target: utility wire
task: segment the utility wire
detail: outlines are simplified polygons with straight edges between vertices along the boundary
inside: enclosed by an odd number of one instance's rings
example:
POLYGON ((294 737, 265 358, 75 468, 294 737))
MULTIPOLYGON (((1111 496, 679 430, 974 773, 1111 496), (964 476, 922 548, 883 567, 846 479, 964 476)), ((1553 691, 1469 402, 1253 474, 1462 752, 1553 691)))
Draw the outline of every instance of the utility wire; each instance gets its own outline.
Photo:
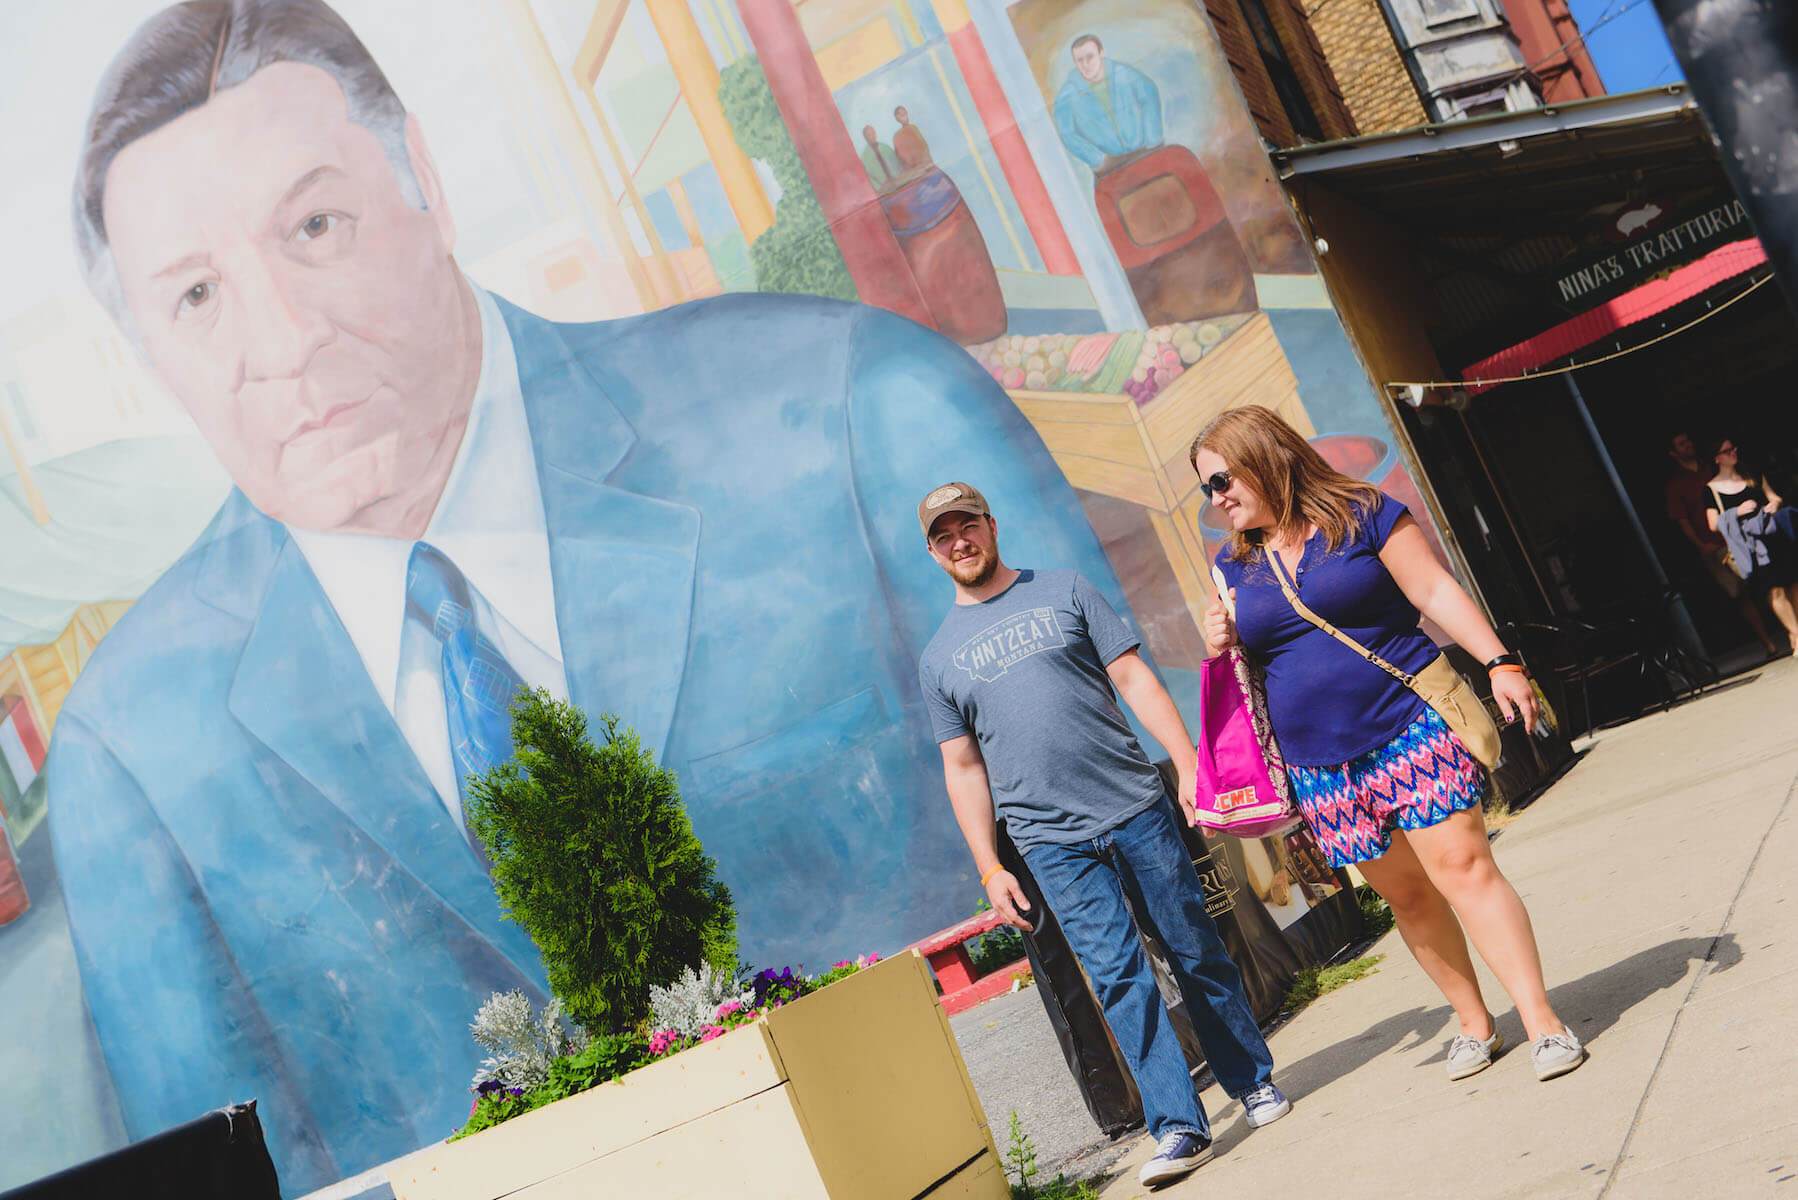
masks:
POLYGON ((1542 57, 1515 72, 1512 78, 1533 71, 1538 67, 1575 46, 1585 41, 1600 28, 1621 17, 1640 5, 1645 0, 1631 0, 1615 12, 1609 12, 1609 6, 1604 14, 1574 37, 1564 42, 1542 57))
POLYGON ((1635 346, 1586 361, 1555 368, 1507 377, 1416 382, 1406 381, 1390 381, 1385 386, 1390 389, 1411 388, 1434 389, 1450 389, 1463 388, 1469 385, 1486 386, 1550 377, 1601 364, 1638 352, 1684 332, 1713 317, 1773 280, 1774 275, 1767 274, 1728 300, 1682 325, 1635 346))

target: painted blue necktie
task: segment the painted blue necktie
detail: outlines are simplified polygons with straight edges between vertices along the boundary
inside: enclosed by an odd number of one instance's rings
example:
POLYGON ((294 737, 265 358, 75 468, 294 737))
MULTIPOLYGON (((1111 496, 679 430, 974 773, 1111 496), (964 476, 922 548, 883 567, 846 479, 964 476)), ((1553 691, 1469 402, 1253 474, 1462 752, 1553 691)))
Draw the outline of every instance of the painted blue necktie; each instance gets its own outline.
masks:
MULTIPOLYGON (((467 782, 512 756, 510 705, 524 685, 521 677, 476 625, 471 587, 449 559, 434 547, 422 542, 415 544, 407 569, 407 614, 432 633, 441 645, 441 678, 451 748, 456 770, 459 797, 466 818, 467 782)), ((481 850, 471 830, 469 838, 481 850)))

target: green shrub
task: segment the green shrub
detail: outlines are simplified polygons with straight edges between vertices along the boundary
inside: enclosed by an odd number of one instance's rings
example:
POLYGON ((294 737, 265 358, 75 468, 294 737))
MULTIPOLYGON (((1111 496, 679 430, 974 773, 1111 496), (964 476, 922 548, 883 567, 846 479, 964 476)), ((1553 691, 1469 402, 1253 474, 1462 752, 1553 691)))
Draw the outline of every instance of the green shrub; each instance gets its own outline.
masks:
POLYGON ((1036 1184, 1037 1165, 1033 1139, 1023 1128, 1016 1110, 1012 1110, 1008 1130, 1008 1143, 1003 1162, 1010 1178, 1011 1200, 1097 1200, 1098 1194, 1089 1182, 1082 1180, 1070 1181, 1064 1174, 1058 1175, 1052 1183, 1036 1184))
POLYGON ((1363 935, 1370 938, 1381 936, 1394 926, 1395 918, 1388 904, 1371 886, 1363 884, 1356 888, 1356 898, 1364 923, 1363 935))
POLYGON ((1296 1012, 1323 995, 1376 971, 1384 955, 1373 955, 1343 963, 1320 967, 1308 967, 1299 971, 1285 998, 1284 1009, 1288 1014, 1296 1012))
POLYGON ((636 1025, 648 1014, 649 987, 672 983, 686 966, 702 960, 727 969, 735 965, 735 915, 728 889, 718 881, 680 803, 676 781, 610 713, 600 718, 602 743, 595 746, 581 710, 540 690, 522 694, 512 709, 515 758, 468 782, 470 826, 488 850, 494 884, 506 913, 529 933, 542 953, 551 990, 574 1019, 594 1032, 636 1025))
POLYGON ((759 291, 806 294, 856 301, 857 291, 757 58, 751 55, 728 65, 721 73, 719 100, 735 140, 744 153, 767 163, 781 189, 773 223, 748 248, 759 291))

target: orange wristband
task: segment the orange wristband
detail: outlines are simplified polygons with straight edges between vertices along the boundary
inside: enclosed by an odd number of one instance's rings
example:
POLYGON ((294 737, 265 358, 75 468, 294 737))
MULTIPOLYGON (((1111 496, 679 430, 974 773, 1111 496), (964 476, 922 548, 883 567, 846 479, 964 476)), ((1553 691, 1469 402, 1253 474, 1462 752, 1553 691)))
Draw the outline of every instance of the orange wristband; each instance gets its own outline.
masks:
POLYGON ((980 877, 980 883, 984 888, 992 877, 1004 869, 1001 864, 996 864, 980 877))
POLYGON ((1489 669, 1489 674, 1495 675, 1501 672, 1513 672, 1527 674, 1526 669, 1520 665, 1510 664, 1503 664, 1489 669))

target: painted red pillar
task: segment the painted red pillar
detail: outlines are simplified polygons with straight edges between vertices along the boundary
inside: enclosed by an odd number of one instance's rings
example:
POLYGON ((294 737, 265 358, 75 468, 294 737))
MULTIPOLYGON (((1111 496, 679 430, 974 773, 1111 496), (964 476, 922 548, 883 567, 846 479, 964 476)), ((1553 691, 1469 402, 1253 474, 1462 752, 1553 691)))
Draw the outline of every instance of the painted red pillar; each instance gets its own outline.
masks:
POLYGON ((1049 274, 1078 276, 1082 273, 1069 241, 967 9, 964 0, 933 0, 933 11, 944 28, 952 52, 1001 169, 1049 274))
POLYGON ((737 8, 806 173, 862 301, 889 310, 935 329, 935 324, 852 143, 790 0, 738 0, 737 8))

